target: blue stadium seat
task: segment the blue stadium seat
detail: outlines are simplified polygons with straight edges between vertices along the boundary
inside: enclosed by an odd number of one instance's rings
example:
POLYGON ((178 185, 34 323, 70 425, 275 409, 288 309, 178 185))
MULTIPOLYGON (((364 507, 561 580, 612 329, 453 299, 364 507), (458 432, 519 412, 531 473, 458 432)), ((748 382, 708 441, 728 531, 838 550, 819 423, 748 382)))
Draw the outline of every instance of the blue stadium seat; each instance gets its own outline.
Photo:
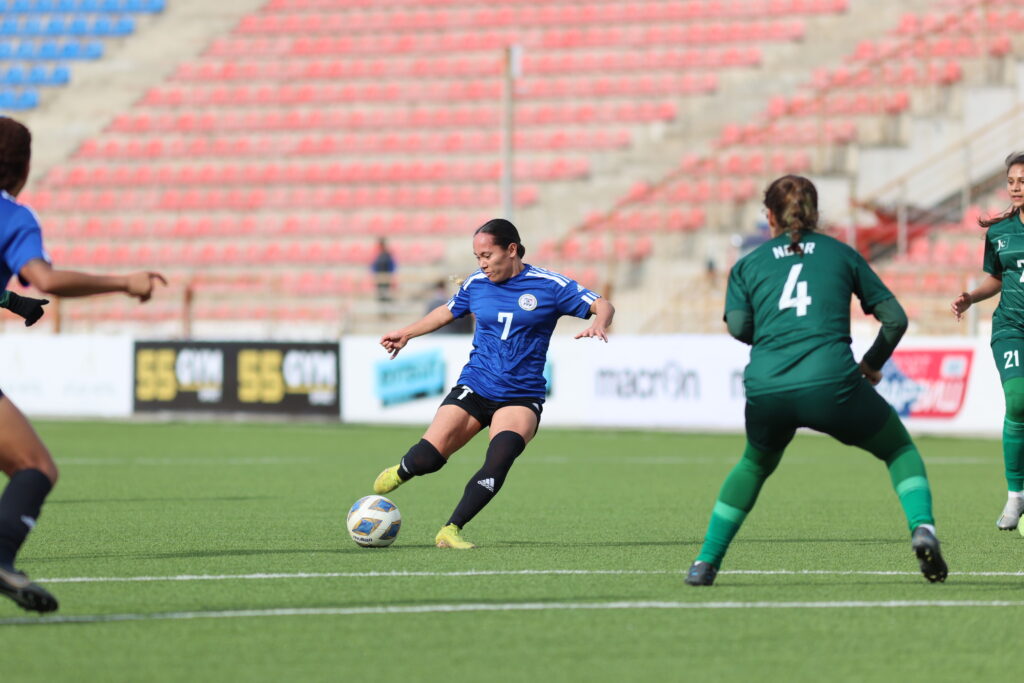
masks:
POLYGON ((164 11, 166 3, 165 0, 143 0, 143 4, 146 11, 153 13, 159 13, 164 11))
POLYGON ((104 44, 100 41, 91 41, 84 45, 84 50, 79 58, 90 59, 98 59, 102 58, 105 49, 104 44))
POLYGON ((18 20, 12 17, 5 17, 0 24, 0 35, 13 36, 19 35, 20 29, 18 20))
POLYGON ((60 47, 56 41, 49 40, 39 43, 37 55, 39 59, 50 60, 55 60, 60 58, 60 47))
POLYGON ((129 35, 133 33, 135 28, 135 23, 134 19, 128 16, 122 16, 116 23, 114 27, 114 35, 121 36, 129 35))
POLYGON ((102 36, 114 35, 114 24, 107 16, 97 16, 93 22, 91 30, 91 35, 102 36))
POLYGON ((54 13, 57 9, 57 4, 56 0, 35 0, 34 7, 35 11, 39 13, 46 14, 54 13))
POLYGON ((64 42, 59 46, 57 58, 64 59, 80 59, 83 55, 83 46, 78 40, 70 39, 64 42))
POLYGON ((100 11, 100 4, 99 0, 79 0, 78 7, 79 12, 90 14, 96 13, 100 11))
POLYGON ((67 85, 70 81, 70 69, 65 65, 56 65, 51 72, 50 81, 50 85, 67 85))
POLYGON ((0 41, 0 60, 9 60, 14 56, 15 48, 13 43, 9 41, 0 41))
POLYGON ((31 11, 31 0, 13 0, 13 3, 11 4, 10 11, 14 13, 25 13, 31 11))
POLYGON ((67 30, 69 35, 81 36, 90 35, 90 28, 86 19, 80 16, 74 18, 70 23, 67 30))
POLYGON ((58 11, 65 13, 71 13, 77 10, 77 0, 58 0, 58 11))
POLYGON ((37 91, 33 90, 25 90, 15 96, 14 108, 20 110, 31 109, 37 107, 39 103, 39 96, 37 91))
POLYGON ((21 27, 21 34, 29 36, 39 36, 44 34, 44 26, 42 20, 38 17, 30 15, 24 22, 21 27))
POLYGON ((28 79, 28 76, 23 67, 15 65, 8 68, 2 72, 2 78, 0 78, 0 83, 7 85, 21 85, 26 83, 28 79))
POLYGON ((48 85, 50 80, 50 75, 48 69, 42 65, 34 65, 29 71, 27 77, 27 82, 31 85, 48 85))
POLYGON ((50 18, 46 26, 46 34, 49 36, 62 36, 65 32, 65 22, 63 18, 58 16, 50 18))
POLYGON ((33 41, 22 41, 18 43, 16 51, 16 57, 20 59, 27 60, 35 59, 36 55, 35 45, 33 41))

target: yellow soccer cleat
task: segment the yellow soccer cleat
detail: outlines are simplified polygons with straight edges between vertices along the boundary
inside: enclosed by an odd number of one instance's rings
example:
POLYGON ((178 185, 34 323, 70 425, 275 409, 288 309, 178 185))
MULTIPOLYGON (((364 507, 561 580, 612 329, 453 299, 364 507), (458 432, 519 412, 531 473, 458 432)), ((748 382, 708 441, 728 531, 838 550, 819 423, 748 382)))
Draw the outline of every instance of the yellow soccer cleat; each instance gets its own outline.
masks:
POLYGON ((373 488, 375 494, 381 495, 389 493, 405 482, 399 477, 398 472, 400 465, 395 465, 384 470, 379 474, 374 483, 373 488))
POLYGON ((448 524, 441 529, 435 538, 435 545, 439 548, 464 549, 471 549, 476 547, 474 544, 462 538, 460 528, 454 524, 448 524))

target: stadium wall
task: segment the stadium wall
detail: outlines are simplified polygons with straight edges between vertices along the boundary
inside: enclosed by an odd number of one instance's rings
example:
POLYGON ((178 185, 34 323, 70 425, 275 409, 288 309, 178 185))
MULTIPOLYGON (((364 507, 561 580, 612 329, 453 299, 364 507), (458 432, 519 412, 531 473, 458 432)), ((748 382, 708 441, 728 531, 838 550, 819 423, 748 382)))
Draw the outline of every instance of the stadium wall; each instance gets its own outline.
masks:
MULTIPOLYGON (((437 335, 417 340, 392 361, 381 351, 376 337, 347 337, 343 342, 307 343, 137 341, 129 337, 31 335, 0 338, 0 386, 30 417, 128 417, 133 415, 216 414, 316 416, 356 423, 427 424, 444 394, 454 385, 472 347, 470 337, 437 335)), ((742 431, 744 400, 742 376, 749 348, 723 335, 618 336, 607 344, 561 336, 552 339, 547 363, 548 395, 542 419, 545 425, 726 431, 742 431)), ((1003 409, 998 376, 987 341, 956 337, 919 337, 906 339, 887 366, 879 389, 904 417, 914 433, 1000 435, 1003 409)), ((856 339, 853 348, 858 357, 872 340, 856 339)))

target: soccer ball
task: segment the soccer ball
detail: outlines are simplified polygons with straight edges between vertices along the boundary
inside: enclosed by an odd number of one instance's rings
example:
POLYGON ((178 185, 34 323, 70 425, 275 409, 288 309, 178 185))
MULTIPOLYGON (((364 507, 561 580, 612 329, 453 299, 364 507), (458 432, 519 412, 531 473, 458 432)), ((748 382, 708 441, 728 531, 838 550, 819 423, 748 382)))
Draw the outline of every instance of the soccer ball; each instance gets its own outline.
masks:
POLYGON ((347 516, 347 527, 351 537, 358 545, 365 547, 387 547, 395 541, 401 526, 401 514, 396 504, 387 498, 379 495, 372 495, 361 498, 352 505, 347 516))

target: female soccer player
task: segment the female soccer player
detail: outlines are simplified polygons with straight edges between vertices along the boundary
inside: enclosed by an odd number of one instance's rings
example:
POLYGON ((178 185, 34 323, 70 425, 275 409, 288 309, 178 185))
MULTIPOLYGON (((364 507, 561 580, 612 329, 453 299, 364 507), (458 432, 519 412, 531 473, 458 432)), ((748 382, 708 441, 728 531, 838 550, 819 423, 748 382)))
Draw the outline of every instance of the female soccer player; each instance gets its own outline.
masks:
MULTIPOLYGON (((6 283, 14 275, 45 293, 68 297, 75 297, 112 292, 123 292, 144 302, 151 297, 156 282, 167 283, 160 274, 149 272, 139 272, 124 276, 100 276, 52 268, 43 247, 41 232, 35 213, 15 200, 27 181, 31 154, 31 135, 26 127, 10 118, 0 117, 0 281, 6 283)), ((59 604, 51 594, 31 581, 14 567, 15 557, 30 531, 35 525, 44 500, 57 480, 58 472, 51 455, 18 408, 0 391, 0 467, 10 478, 0 498, 0 594, 7 596, 24 609, 45 612, 56 610, 59 604)), ((27 321, 38 312, 30 302, 40 300, 18 301, 25 298, 15 296, 9 301, 27 321)))
POLYGON ((574 338, 595 337, 607 342, 607 330, 615 313, 611 303, 566 277, 522 262, 525 251, 515 225, 504 219, 493 219, 476 230, 472 248, 480 269, 469 276, 446 305, 439 306, 415 323, 382 336, 380 343, 393 359, 411 339, 434 331, 471 312, 476 320, 472 351, 455 388, 446 396, 421 440, 410 448, 399 464, 385 469, 375 480, 374 491, 385 495, 413 477, 438 471, 456 451, 485 427, 489 427, 489 444, 482 468, 468 481, 462 498, 434 541, 438 548, 466 549, 476 547, 461 536, 461 530, 499 492, 513 463, 537 431, 547 386, 542 374, 550 339, 558 319, 565 314, 585 318, 595 315, 593 324, 574 338))
POLYGON ((810 427, 868 451, 885 463, 912 532, 911 543, 925 577, 932 582, 945 580, 947 571, 934 530, 930 490, 922 459, 894 409, 871 387, 882 379, 880 370, 907 328, 907 319, 899 303, 857 252, 834 238, 816 233, 818 217, 816 188, 807 178, 789 175, 770 183, 764 199, 773 238, 739 260, 730 273, 726 298, 725 317, 730 335, 753 346, 744 378, 747 400, 745 411, 747 442, 745 452, 721 488, 700 553, 686 575, 686 583, 697 586, 712 584, 730 543, 754 505, 762 485, 778 464, 797 427, 810 427), (850 352, 850 295, 856 295, 864 311, 881 320, 882 330, 858 366, 850 352))
POLYGON ((991 346, 1004 391, 1005 407, 1002 443, 1008 499, 996 525, 999 530, 1015 530, 1024 511, 1024 398, 1024 369, 1020 363, 1024 351, 1024 228, 1020 212, 1024 203, 1024 153, 1016 152, 1007 157, 1007 186, 1012 206, 1003 214, 990 219, 979 219, 979 226, 987 228, 983 260, 984 279, 973 291, 961 293, 951 304, 952 311, 958 322, 972 304, 1000 294, 1000 301, 993 314, 991 337, 991 346))

